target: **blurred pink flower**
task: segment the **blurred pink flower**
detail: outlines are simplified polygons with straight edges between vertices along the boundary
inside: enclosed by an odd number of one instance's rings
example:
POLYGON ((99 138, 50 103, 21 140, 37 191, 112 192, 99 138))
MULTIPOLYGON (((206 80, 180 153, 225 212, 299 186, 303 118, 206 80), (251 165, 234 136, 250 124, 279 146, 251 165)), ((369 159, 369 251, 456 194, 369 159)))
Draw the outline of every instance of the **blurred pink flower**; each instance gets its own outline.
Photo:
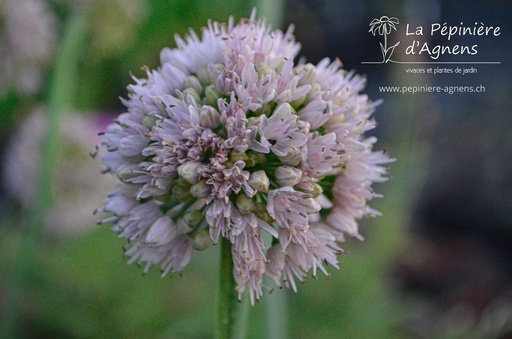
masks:
MULTIPOLYGON (((91 213, 91 209, 97 208, 99 199, 109 192, 108 187, 115 183, 112 177, 96 175, 97 164, 91 162, 89 153, 99 141, 97 133, 106 127, 98 114, 66 112, 59 123, 58 130, 60 142, 52 180, 52 194, 54 201, 45 218, 45 229, 46 233, 57 237, 79 233, 94 226, 95 218, 91 213)), ((37 190, 43 157, 42 152, 48 124, 48 116, 44 107, 38 107, 25 118, 18 130, 13 136, 8 146, 3 167, 3 183, 9 196, 20 201, 22 209, 31 209, 37 196, 37 190)), ((123 207, 128 208, 132 206, 122 203, 123 207)), ((109 204, 117 204, 114 200, 109 204)))
POLYGON ((44 68, 50 64, 55 53, 58 36, 57 19, 46 2, 42 0, 6 0, 0 2, 0 76, 2 80, 0 84, 0 96, 12 87, 20 94, 24 96, 37 94, 42 85, 44 68))

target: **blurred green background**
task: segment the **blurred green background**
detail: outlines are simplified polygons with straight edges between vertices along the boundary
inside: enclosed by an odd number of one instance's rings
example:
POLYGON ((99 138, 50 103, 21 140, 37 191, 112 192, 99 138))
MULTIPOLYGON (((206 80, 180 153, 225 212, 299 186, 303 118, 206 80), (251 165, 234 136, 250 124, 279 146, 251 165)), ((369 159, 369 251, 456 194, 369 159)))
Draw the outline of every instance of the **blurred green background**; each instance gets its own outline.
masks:
MULTIPOLYGON (((512 199, 510 63, 512 7, 509 2, 459 1, 354 1, 300 0, 248 2, 209 1, 119 0, 110 1, 90 0, 6 0, 0 4, 2 83, 0 90, 0 156, 3 170, 0 197, 0 319, 4 325, 10 322, 19 338, 141 338, 213 338, 217 284, 218 247, 197 254, 183 274, 161 280, 157 269, 142 277, 142 270, 121 257, 123 242, 105 225, 96 227, 92 212, 112 185, 108 178, 99 180, 100 162, 89 157, 98 141, 95 136, 123 107, 118 97, 126 96, 126 86, 131 83, 130 73, 142 77, 141 66, 157 67, 161 48, 174 45, 173 34, 184 35, 190 27, 198 31, 211 19, 225 23, 231 14, 237 19, 249 16, 253 6, 275 27, 283 29, 293 22, 297 40, 303 44, 302 54, 313 64, 325 56, 342 59, 345 68, 368 76, 367 94, 374 100, 384 98, 375 115, 380 127, 370 133, 379 136, 378 149, 384 148, 398 161, 390 165, 390 182, 374 186, 385 198, 371 203, 384 216, 360 222, 365 242, 349 239, 343 246, 347 253, 340 257, 341 270, 330 270, 331 277, 310 278, 296 293, 278 289, 251 308, 248 323, 248 338, 360 338, 505 337, 512 334, 512 199), (502 28, 502 35, 492 43, 484 39, 478 40, 483 60, 500 60, 502 65, 478 67, 479 74, 463 78, 405 74, 403 65, 361 65, 362 61, 379 60, 378 38, 368 33, 368 22, 383 15, 394 16, 413 23, 480 21, 502 28), (469 93, 450 95, 380 93, 379 86, 429 85, 486 85, 486 93, 478 95, 469 93), (38 79, 40 84, 33 89, 20 79, 38 79), (31 15, 41 20, 28 26, 26 16, 31 15), (48 130, 55 132, 45 142, 44 135, 48 130), (24 59, 25 48, 30 55, 24 59)), ((466 36, 456 43, 469 43, 466 36)))

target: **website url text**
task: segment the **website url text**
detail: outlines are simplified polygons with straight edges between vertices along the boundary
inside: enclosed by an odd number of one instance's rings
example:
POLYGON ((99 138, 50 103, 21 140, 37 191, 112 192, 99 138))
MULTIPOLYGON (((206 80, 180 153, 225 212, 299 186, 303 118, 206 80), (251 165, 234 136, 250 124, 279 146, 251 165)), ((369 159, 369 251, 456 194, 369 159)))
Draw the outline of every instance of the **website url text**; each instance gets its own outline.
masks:
POLYGON ((449 94, 462 93, 482 93, 486 91, 485 86, 481 85, 477 86, 426 86, 428 85, 421 86, 379 86, 379 92, 390 93, 397 93, 404 94, 409 93, 413 94, 418 93, 445 93, 449 94))

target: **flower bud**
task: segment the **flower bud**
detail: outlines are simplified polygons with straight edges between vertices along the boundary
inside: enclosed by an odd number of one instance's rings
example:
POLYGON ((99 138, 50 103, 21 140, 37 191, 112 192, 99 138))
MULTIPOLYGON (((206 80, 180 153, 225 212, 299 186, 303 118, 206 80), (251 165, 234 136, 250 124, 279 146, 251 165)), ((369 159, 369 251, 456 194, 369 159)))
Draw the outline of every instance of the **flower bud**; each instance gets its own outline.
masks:
POLYGON ((192 104, 191 103, 189 98, 191 97, 199 106, 202 102, 201 99, 198 93, 195 89, 191 88, 185 88, 182 92, 183 96, 188 104, 192 104))
POLYGON ((239 194, 236 201, 236 205, 238 209, 241 214, 247 214, 255 210, 256 208, 255 204, 254 204, 253 200, 244 194, 239 194))
POLYGON ((157 219, 150 228, 146 236, 146 242, 149 247, 155 247, 164 245, 170 242, 175 238, 176 234, 176 228, 173 222, 169 216, 165 215, 157 219))
POLYGON ((171 200, 172 195, 170 191, 167 191, 167 192, 161 195, 155 195, 153 196, 155 200, 161 202, 165 203, 171 200))
POLYGON ((194 197, 200 199, 209 197, 211 193, 211 189, 210 185, 207 184, 205 179, 202 180, 192 185, 190 189, 190 194, 194 197))
POLYGON ((296 185, 301 179, 302 175, 302 171, 299 169, 294 167, 288 166, 281 166, 276 169, 275 174, 278 183, 282 186, 291 186, 289 187, 296 185))
POLYGON ((262 220, 269 224, 273 223, 275 220, 270 216, 268 212, 264 211, 266 212, 262 212, 258 217, 262 220))
POLYGON ((255 153, 254 156, 256 160, 256 162, 261 164, 265 164, 267 160, 266 155, 262 153, 255 153))
POLYGON ((116 173, 118 177, 121 181, 125 183, 131 179, 132 179, 140 175, 140 174, 135 171, 140 171, 140 169, 138 165, 132 164, 123 164, 118 168, 116 173))
POLYGON ((248 152, 248 158, 246 161, 245 159, 246 167, 253 167, 257 165, 258 164, 265 164, 266 162, 266 158, 264 153, 253 152, 252 151, 248 152))
POLYGON ((308 214, 312 214, 317 213, 320 211, 321 207, 319 203, 313 198, 312 197, 310 198, 303 199, 302 204, 301 204, 305 209, 308 214))
POLYGON ((213 85, 207 85, 205 89, 205 104, 212 106, 216 105, 218 100, 221 95, 220 91, 213 85))
POLYGON ((202 230, 197 232, 193 237, 193 241, 192 246, 195 250, 200 251, 206 250, 209 246, 211 243, 211 238, 208 231, 205 229, 202 230))
POLYGON ((317 183, 312 183, 313 189, 310 193, 312 194, 315 199, 323 193, 323 188, 317 183))
POLYGON ((154 126, 157 119, 158 119, 156 115, 151 113, 155 113, 153 112, 152 112, 142 118, 142 124, 149 129, 150 129, 154 126))
POLYGON ((249 157, 246 161, 245 159, 246 168, 253 167, 257 164, 254 157, 249 157))
POLYGON ((144 198, 150 196, 150 194, 141 194, 140 189, 140 185, 128 183, 124 183, 126 184, 119 185, 120 193, 126 196, 136 196, 139 194, 141 195, 137 196, 140 198, 144 198))
POLYGON ((262 65, 258 67, 257 68, 258 74, 258 78, 260 79, 264 76, 271 73, 272 71, 272 67, 269 65, 262 65))
POLYGON ((267 103, 263 105, 258 109, 254 112, 254 114, 255 116, 268 115, 266 116, 270 115, 273 110, 273 106, 272 103, 267 103))
POLYGON ((298 124, 297 122, 298 131, 307 135, 310 131, 310 126, 311 126, 309 122, 301 120, 299 120, 298 124))
POLYGON ((269 184, 270 186, 270 181, 267 175, 264 170, 260 170, 251 174, 248 183, 253 189, 259 192, 264 192, 264 193, 268 192, 269 184))
POLYGON ((201 93, 203 89, 203 88, 198 78, 194 76, 190 75, 184 80, 183 84, 183 88, 193 88, 197 93, 201 93))
POLYGON ((188 210, 183 214, 182 219, 185 223, 185 224, 191 228, 194 228, 199 225, 200 222, 202 218, 202 214, 201 211, 197 210, 188 210))
POLYGON ((173 187, 172 191, 173 195, 178 201, 186 203, 192 201, 193 198, 190 193, 190 184, 186 182, 183 180, 178 180, 178 183, 173 187))
POLYGON ((301 157, 300 153, 297 149, 289 148, 286 155, 277 157, 282 161, 282 162, 288 165, 292 166, 296 166, 299 164, 301 157))
POLYGON ((314 83, 313 83, 311 88, 306 97, 306 101, 311 101, 317 93, 319 93, 322 89, 321 85, 317 82, 316 82, 314 83))
POLYGON ((290 103, 291 107, 296 110, 297 109, 305 102, 306 96, 307 95, 304 95, 300 97, 291 102, 290 103))
POLYGON ((239 160, 241 160, 245 162, 248 158, 247 154, 245 152, 243 153, 236 150, 233 150, 230 155, 229 161, 233 163, 235 163, 239 160))
POLYGON ((270 224, 275 221, 274 220, 268 213, 265 205, 256 202, 255 205, 256 208, 255 209, 254 214, 260 219, 264 221, 269 224, 270 224))
POLYGON ((200 174, 201 174, 199 170, 202 165, 203 164, 199 162, 189 161, 185 163, 178 167, 178 175, 184 179, 184 180, 190 184, 194 184, 198 182, 200 178, 200 174))
POLYGON ((221 117, 220 113, 214 108, 210 106, 206 105, 201 108, 200 115, 200 124, 202 127, 209 128, 213 130, 214 129, 220 125, 221 121, 220 122, 221 117))
POLYGON ((212 82, 212 80, 209 71, 207 67, 201 67, 197 70, 196 75, 201 84, 203 84, 203 86, 206 84, 211 84, 212 82))
POLYGON ((301 76, 298 85, 312 84, 315 82, 317 74, 316 69, 316 68, 313 64, 309 63, 303 66, 301 76))
POLYGON ((287 63, 288 59, 284 58, 282 59, 275 65, 274 69, 276 72, 277 73, 281 72, 286 63, 287 63))

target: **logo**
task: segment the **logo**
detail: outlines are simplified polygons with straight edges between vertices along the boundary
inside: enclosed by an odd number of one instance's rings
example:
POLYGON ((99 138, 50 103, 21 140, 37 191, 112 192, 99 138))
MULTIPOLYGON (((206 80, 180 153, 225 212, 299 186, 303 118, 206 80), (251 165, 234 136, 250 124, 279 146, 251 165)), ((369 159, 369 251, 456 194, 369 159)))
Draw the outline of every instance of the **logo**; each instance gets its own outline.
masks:
POLYGON ((430 64, 500 64, 500 61, 480 61, 479 52, 483 49, 478 45, 485 39, 499 39, 502 29, 498 26, 488 25, 483 22, 475 22, 451 24, 446 22, 442 23, 432 23, 426 26, 414 26, 409 23, 405 23, 399 32, 397 27, 400 21, 395 17, 382 16, 371 21, 369 25, 369 33, 383 37, 383 42, 379 42, 382 55, 382 61, 364 61, 363 64, 384 64, 390 62, 400 64, 415 64, 419 63, 430 64), (400 40, 394 43, 390 41, 389 37, 394 30, 402 36, 411 36, 408 46, 400 46, 400 40), (409 61, 407 56, 423 56, 426 61, 409 61), (460 37, 465 39, 456 39, 460 37), (433 42, 441 42, 436 44, 433 42))
POLYGON ((399 24, 399 20, 395 17, 382 16, 380 19, 373 19, 369 25, 370 27, 369 33, 370 31, 375 37, 377 33, 384 37, 384 46, 380 41, 380 45, 383 58, 382 63, 388 63, 390 60, 395 48, 400 44, 400 41, 389 47, 387 46, 388 42, 387 36, 388 36, 394 28, 395 32, 397 29, 395 26, 399 24))

